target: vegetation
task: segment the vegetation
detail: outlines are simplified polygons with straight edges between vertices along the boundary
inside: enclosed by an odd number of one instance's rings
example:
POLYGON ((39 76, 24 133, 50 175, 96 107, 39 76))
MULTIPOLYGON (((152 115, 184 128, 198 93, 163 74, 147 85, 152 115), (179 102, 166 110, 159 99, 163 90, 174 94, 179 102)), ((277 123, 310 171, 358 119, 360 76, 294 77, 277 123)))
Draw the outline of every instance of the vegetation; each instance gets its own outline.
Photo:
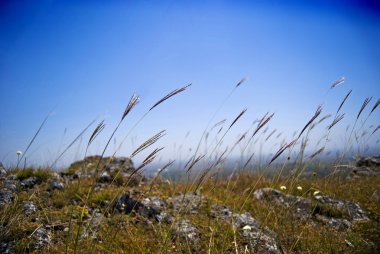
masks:
MULTIPOLYGON (((0 184, 2 190, 10 189, 8 181, 20 181, 22 186, 17 186, 12 201, 0 205, 0 238, 2 243, 12 243, 12 252, 17 253, 227 253, 248 253, 256 251, 248 248, 247 239, 231 221, 215 218, 213 211, 215 204, 224 205, 236 213, 242 214, 248 212, 261 224, 260 229, 273 231, 283 253, 375 253, 380 251, 380 202, 373 196, 379 192, 380 175, 371 175, 348 180, 346 174, 341 174, 338 167, 345 166, 348 172, 352 166, 344 157, 356 146, 363 146, 357 136, 367 140, 377 134, 378 127, 374 127, 364 135, 359 135, 363 130, 367 120, 379 105, 379 99, 372 107, 366 119, 362 123, 358 121, 372 99, 367 97, 359 110, 352 129, 348 131, 348 139, 344 151, 328 164, 316 159, 323 154, 331 131, 345 116, 339 113, 350 95, 351 90, 339 105, 333 120, 327 124, 326 133, 317 149, 311 153, 307 151, 308 141, 315 127, 324 123, 328 116, 321 117, 322 105, 318 108, 298 134, 288 141, 284 140, 268 159, 254 157, 256 142, 264 142, 275 136, 276 129, 267 133, 273 114, 268 113, 256 122, 253 128, 242 133, 230 148, 222 146, 224 138, 244 115, 247 109, 242 110, 226 127, 224 121, 212 125, 215 115, 211 118, 193 153, 179 170, 178 181, 171 181, 165 178, 165 170, 177 166, 173 161, 164 164, 152 179, 135 182, 135 177, 154 161, 163 148, 152 148, 165 132, 159 132, 137 147, 130 157, 149 150, 144 160, 126 175, 120 169, 110 172, 110 181, 102 182, 103 174, 115 158, 116 150, 110 158, 104 156, 109 144, 122 122, 139 101, 139 96, 133 95, 117 126, 109 138, 100 156, 85 157, 83 161, 74 164, 59 175, 49 167, 45 169, 19 168, 19 164, 2 177, 0 184), (271 202, 260 202, 252 196, 256 190, 267 187, 279 190, 284 194, 303 200, 319 194, 353 202, 366 211, 369 219, 355 222, 350 228, 342 230, 325 223, 299 216, 294 205, 287 206, 271 202), (177 210, 168 202, 168 211, 173 217, 174 223, 158 222, 134 209, 126 214, 115 209, 119 196, 127 192, 135 200, 141 202, 148 197, 157 197, 166 200, 181 193, 196 193, 205 199, 195 213, 188 205, 177 210), (197 229, 197 238, 195 242, 188 237, 184 239, 173 233, 176 221, 187 221, 197 229), (237 169, 226 171, 227 158, 238 145, 242 149, 237 169), (211 144, 205 141, 212 131, 218 130, 216 142, 211 144), (34 177, 37 183, 23 188, 22 182, 34 177), (24 206, 32 201, 36 207, 29 213, 24 206), (64 182, 64 188, 54 187, 54 181, 64 182), (208 149, 203 153, 200 148, 205 142, 208 149), (50 232, 45 235, 43 230, 50 232)), ((313 201, 311 205, 310 216, 320 215, 344 220, 350 218, 350 212, 331 205, 326 205, 313 201)), ((191 84, 169 93, 151 107, 132 128, 136 128, 148 114, 162 103, 187 89, 191 84)), ((88 141, 86 151, 105 126, 103 120, 93 131, 88 141)), ((233 89, 216 112, 220 111, 225 101, 244 83, 243 79, 233 89)), ((88 127, 63 151, 67 150, 87 131, 88 127)), ((32 145, 44 123, 43 122, 25 151, 32 145)), ((332 90, 345 80, 341 79, 331 85, 332 90)))

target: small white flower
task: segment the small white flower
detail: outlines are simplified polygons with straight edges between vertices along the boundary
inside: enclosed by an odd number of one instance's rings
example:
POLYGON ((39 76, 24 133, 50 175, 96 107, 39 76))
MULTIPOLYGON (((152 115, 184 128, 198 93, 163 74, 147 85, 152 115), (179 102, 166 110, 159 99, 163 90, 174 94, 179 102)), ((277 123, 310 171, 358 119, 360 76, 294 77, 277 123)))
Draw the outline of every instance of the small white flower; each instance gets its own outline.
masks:
POLYGON ((17 152, 16 150, 16 154, 19 156, 23 154, 22 153, 19 149, 17 152))
POLYGON ((297 190, 300 191, 302 191, 302 187, 301 186, 297 186, 297 190))
POLYGON ((317 191, 314 191, 313 195, 315 196, 321 193, 319 192, 321 191, 315 190, 317 191))
POLYGON ((251 226, 247 225, 242 228, 244 230, 251 230, 252 229, 251 226))
POLYGON ((280 185, 280 190, 286 190, 287 189, 286 186, 282 185, 281 187, 280 185))

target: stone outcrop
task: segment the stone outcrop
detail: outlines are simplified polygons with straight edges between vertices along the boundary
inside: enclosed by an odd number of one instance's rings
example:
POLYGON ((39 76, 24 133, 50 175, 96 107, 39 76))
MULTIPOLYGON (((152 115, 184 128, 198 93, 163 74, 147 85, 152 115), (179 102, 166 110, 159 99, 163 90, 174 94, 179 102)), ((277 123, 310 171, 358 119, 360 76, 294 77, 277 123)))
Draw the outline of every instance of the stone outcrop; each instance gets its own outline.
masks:
POLYGON ((351 227, 353 223, 360 221, 364 221, 368 220, 367 213, 357 204, 353 202, 345 200, 341 200, 325 195, 315 195, 309 198, 302 197, 286 194, 278 190, 270 188, 263 188, 255 191, 253 195, 256 200, 263 201, 286 207, 296 214, 297 217, 301 219, 309 219, 326 224, 338 229, 346 229, 351 227))

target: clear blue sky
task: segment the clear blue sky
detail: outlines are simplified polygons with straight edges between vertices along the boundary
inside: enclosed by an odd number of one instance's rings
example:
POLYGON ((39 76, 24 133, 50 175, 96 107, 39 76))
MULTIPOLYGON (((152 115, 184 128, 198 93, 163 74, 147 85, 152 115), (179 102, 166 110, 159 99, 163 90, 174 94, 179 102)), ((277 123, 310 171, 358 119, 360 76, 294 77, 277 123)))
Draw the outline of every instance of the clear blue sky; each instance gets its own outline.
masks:
MULTIPOLYGON (((244 77, 249 78, 227 101, 213 122, 226 118, 228 125, 243 108, 248 108, 247 112, 226 137, 224 145, 234 142, 237 135, 248 129, 254 120, 261 117, 268 111, 276 113, 268 132, 276 128, 284 133, 281 138, 291 139, 293 131, 300 131, 321 103, 325 103, 322 115, 335 112, 345 94, 352 88, 353 93, 342 110, 347 115, 331 134, 334 139, 329 143, 331 147, 340 147, 344 142, 346 125, 351 125, 365 97, 374 97, 363 115, 363 121, 380 95, 380 6, 373 1, 97 1, 0 1, 0 160, 7 165, 14 165, 17 158, 15 151, 24 149, 49 111, 54 111, 27 155, 29 162, 38 165, 48 165, 92 119, 105 120, 106 128, 90 148, 90 154, 100 153, 133 93, 141 96, 140 103, 125 120, 116 135, 116 144, 113 140, 107 153, 112 153, 131 127, 149 107, 168 92, 192 82, 192 87, 153 110, 132 133, 118 155, 128 155, 141 141, 166 128, 167 134, 158 145, 167 146, 161 158, 179 158, 178 147, 182 144, 181 158, 188 156, 188 149, 195 146, 212 115, 237 82, 244 77), (331 84, 343 75, 347 81, 326 94, 331 84)), ((84 145, 91 133, 87 133, 61 160, 62 166, 83 156, 84 145)), ((380 124, 379 109, 366 121, 366 126, 380 124)), ((273 152, 280 146, 273 140, 265 152, 273 152)), ((315 140, 325 133, 325 128, 315 129, 315 140)), ((376 146, 380 131, 370 140, 372 148, 376 146)))

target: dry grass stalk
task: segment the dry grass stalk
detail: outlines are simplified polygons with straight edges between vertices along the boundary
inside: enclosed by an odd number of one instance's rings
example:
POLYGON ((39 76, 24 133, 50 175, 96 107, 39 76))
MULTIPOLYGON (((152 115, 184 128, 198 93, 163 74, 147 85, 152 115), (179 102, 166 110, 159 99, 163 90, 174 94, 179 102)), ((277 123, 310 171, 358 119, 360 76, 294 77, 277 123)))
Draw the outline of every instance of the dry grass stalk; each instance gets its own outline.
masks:
POLYGON ((142 151, 144 150, 155 143, 161 138, 166 135, 165 130, 164 130, 162 131, 161 131, 150 138, 143 143, 131 154, 130 158, 132 158, 142 151))
POLYGON ((235 87, 236 88, 243 84, 243 83, 248 79, 244 78, 240 80, 235 87))
POLYGON ((380 125, 378 125, 371 134, 371 136, 377 131, 380 129, 380 125))
POLYGON ((328 126, 328 130, 329 130, 340 121, 344 118, 345 114, 344 112, 343 114, 339 115, 336 116, 332 123, 328 126))
POLYGON ((187 170, 186 171, 187 173, 190 172, 190 171, 194 166, 196 164, 202 159, 206 156, 204 155, 200 155, 194 160, 193 161, 191 157, 191 160, 188 162, 192 162, 191 163, 187 170))
POLYGON ((174 90, 165 96, 153 105, 149 110, 150 111, 154 108, 158 106, 158 105, 162 103, 171 97, 186 90, 188 87, 192 85, 192 83, 189 84, 181 88, 177 89, 174 90))
POLYGON ((273 157, 269 163, 268 165, 269 165, 275 160, 288 148, 292 146, 297 142, 298 138, 294 140, 288 144, 287 143, 283 144, 273 157))
POLYGON ((338 113, 348 98, 352 92, 352 88, 346 95, 340 105, 336 113, 338 113))
POLYGON ((256 152, 253 152, 246 162, 243 167, 243 169, 245 169, 251 161, 255 153, 256 152))
POLYGON ((371 101, 372 97, 367 97, 364 101, 358 114, 356 120, 358 119, 365 108, 369 103, 371 101))
POLYGON ((322 106, 321 105, 319 106, 318 107, 314 115, 304 127, 300 133, 298 137, 299 139, 300 137, 310 124, 313 123, 314 120, 321 114, 322 110, 322 106))
POLYGON ((321 148, 315 152, 311 155, 309 157, 311 160, 313 158, 324 151, 325 147, 323 147, 321 148))
POLYGON ((159 152, 165 148, 163 147, 156 149, 145 158, 141 165, 134 170, 130 176, 130 177, 136 173, 149 164, 155 159, 158 153, 159 152))
POLYGON ((99 134, 105 127, 104 120, 102 120, 95 129, 90 137, 90 138, 88 142, 88 146, 92 143, 99 134))
POLYGON ((380 104, 380 100, 379 98, 373 107, 370 113, 371 114, 380 104))
POLYGON ((247 110, 248 109, 243 109, 239 114, 234 120, 231 124, 228 129, 230 129, 242 116, 247 110))
POLYGON ((274 129, 267 137, 265 140, 265 141, 269 141, 267 140, 278 130, 274 129))
POLYGON ((274 115, 274 113, 268 117, 265 117, 269 114, 267 112, 262 119, 260 121, 256 129, 252 135, 251 138, 257 134, 257 132, 269 122, 274 115))
POLYGON ((226 121, 226 119, 224 119, 220 121, 215 124, 214 125, 210 130, 212 130, 217 127, 225 123, 226 121))
POLYGON ((325 120, 331 117, 333 115, 330 114, 328 114, 326 115, 319 120, 318 123, 319 124, 325 120))
POLYGON ((344 82, 345 81, 345 77, 342 77, 337 80, 331 85, 331 89, 332 89, 338 86, 344 82))
POLYGON ((126 117, 129 113, 138 103, 140 99, 140 97, 134 94, 131 98, 122 116, 121 121, 126 117))

